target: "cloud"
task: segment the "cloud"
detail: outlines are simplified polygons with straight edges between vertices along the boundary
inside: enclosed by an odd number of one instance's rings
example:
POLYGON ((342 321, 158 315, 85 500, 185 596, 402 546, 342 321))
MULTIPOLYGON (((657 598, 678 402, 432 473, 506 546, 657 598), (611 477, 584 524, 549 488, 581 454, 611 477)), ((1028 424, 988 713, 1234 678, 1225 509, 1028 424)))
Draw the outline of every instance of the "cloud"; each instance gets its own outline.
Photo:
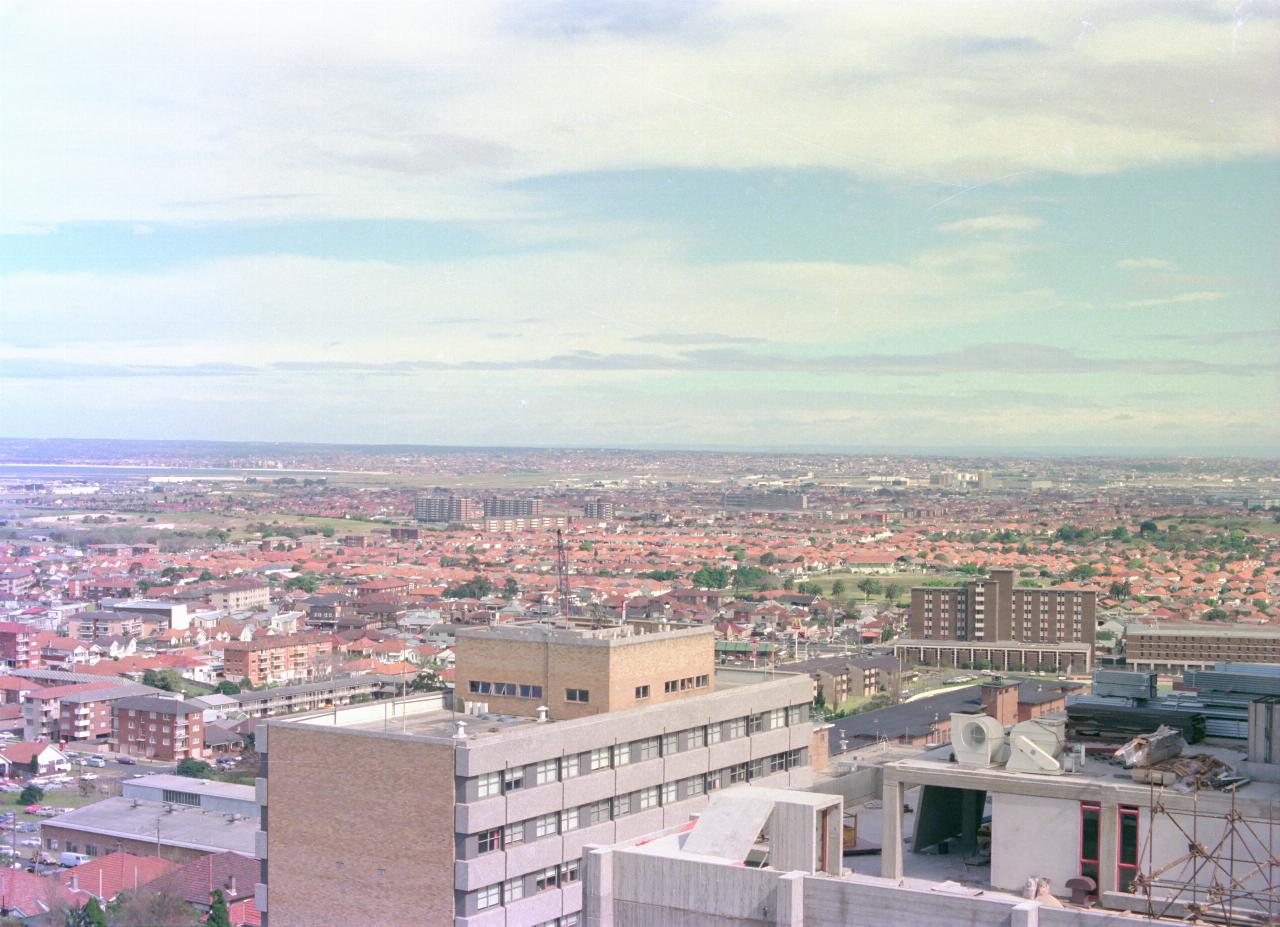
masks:
POLYGON ((1200 10, 1189 4, 1113 4, 1090 17, 1096 27, 1079 42, 1080 11, 1070 5, 935 2, 789 5, 660 3, 453 4, 444 14, 430 4, 389 5, 375 18, 358 5, 318 0, 323 15, 299 18, 289 5, 230 1, 213 8, 190 4, 25 4, 4 20, 8 42, 0 69, 8 100, 0 158, 23 183, 6 192, 7 220, 18 225, 113 220, 146 223, 251 218, 537 219, 538 204, 512 190, 511 181, 545 175, 664 167, 709 170, 824 168, 958 192, 1029 172, 1088 176, 1137 168, 1274 156, 1280 148, 1272 102, 1280 93, 1280 21, 1256 14, 1234 31, 1231 8, 1200 10))
POLYGON ((1230 294, 1220 291, 1193 291, 1165 296, 1131 301, 1121 304, 1121 308, 1132 309, 1154 308, 1163 306, 1212 302, 1216 302, 1225 298, 1230 294))
POLYGON ((1154 333, 1147 336, 1152 340, 1181 343, 1200 346, 1237 344, 1250 345, 1267 345, 1273 343, 1280 343, 1280 328, 1186 334, 1176 334, 1154 333))
POLYGON ((260 373, 258 369, 246 365, 217 363, 204 363, 187 365, 93 364, 25 357, 0 358, 0 379, 45 379, 50 380, 112 378, 168 378, 244 376, 260 373))
POLYGON ((1041 226, 1044 222, 1036 217, 1018 214, 995 214, 950 222, 939 225, 937 229, 944 232, 990 232, 1031 230, 1041 226))
POLYGON ((1169 261, 1157 258, 1130 258, 1117 261, 1116 266, 1121 269, 1132 270, 1172 270, 1175 266, 1169 261))
POLYGON ((628 337, 626 341, 641 344, 680 346, 716 344, 753 344, 764 343, 766 339, 756 337, 736 336, 712 333, 691 333, 667 332, 628 337))

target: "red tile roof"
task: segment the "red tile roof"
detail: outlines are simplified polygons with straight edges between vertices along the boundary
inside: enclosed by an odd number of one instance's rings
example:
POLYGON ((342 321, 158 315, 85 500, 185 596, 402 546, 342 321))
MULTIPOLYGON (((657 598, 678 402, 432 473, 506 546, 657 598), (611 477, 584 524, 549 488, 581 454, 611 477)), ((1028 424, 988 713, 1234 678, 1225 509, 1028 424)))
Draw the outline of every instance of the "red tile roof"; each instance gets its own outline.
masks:
POLYGON ((123 852, 113 852, 58 874, 63 884, 69 885, 72 876, 76 877, 79 889, 90 892, 103 900, 110 901, 123 890, 132 891, 180 867, 177 863, 152 856, 138 856, 123 852))

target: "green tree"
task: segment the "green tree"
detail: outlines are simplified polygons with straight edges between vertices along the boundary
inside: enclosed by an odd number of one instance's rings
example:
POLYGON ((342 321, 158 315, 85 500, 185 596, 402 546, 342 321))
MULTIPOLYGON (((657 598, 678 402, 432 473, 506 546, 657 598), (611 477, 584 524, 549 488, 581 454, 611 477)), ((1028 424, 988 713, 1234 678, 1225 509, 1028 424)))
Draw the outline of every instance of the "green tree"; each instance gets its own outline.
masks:
POLYGON ((145 670, 143 676, 143 685, 166 691, 175 692, 181 691, 182 677, 176 670, 170 669, 157 670, 145 670))
POLYGON ((1097 575, 1097 569, 1089 564, 1078 564, 1071 569, 1067 574, 1067 579, 1074 581, 1089 579, 1097 575))
POLYGON ((190 757, 182 759, 177 765, 176 770, 177 775, 195 778, 208 778, 213 772, 213 768, 209 763, 190 757))
POLYGON ((513 577, 509 577, 504 581, 503 588, 503 594, 506 599, 515 599, 519 594, 519 585, 517 580, 513 577))
POLYGON ((36 785, 30 784, 23 789, 18 798, 18 803, 24 805, 29 805, 36 804, 42 801, 45 795, 44 789, 36 785))
POLYGON ((199 581, 209 581, 214 579, 214 575, 209 569, 203 569, 198 577, 199 581))
POLYGON ((759 561, 762 566, 770 566, 776 563, 777 557, 772 551, 762 554, 759 561))
POLYGON ((312 594, 316 592, 320 581, 314 572, 308 571, 297 576, 291 577, 285 584, 287 589, 298 590, 308 594, 312 594))
POLYGON ((884 586, 884 593, 887 600, 896 601, 903 591, 903 587, 899 583, 890 582, 884 586))
POLYGON ((1204 613, 1203 619, 1207 621, 1224 621, 1228 619, 1229 615, 1225 610, 1219 607, 1213 607, 1204 613))
POLYGON ((864 601, 869 600, 872 594, 877 595, 883 593, 883 588, 880 582, 872 578, 868 577, 861 580, 857 583, 857 588, 864 593, 864 601))
POLYGON ((730 583, 730 575, 728 570, 724 568, 703 566, 691 576, 691 582, 698 587, 719 589, 724 588, 730 583))
POLYGON ((233 681, 224 679, 218 683, 215 691, 219 694, 230 696, 240 694, 241 690, 240 686, 233 681))
POLYGON ((209 912, 205 922, 206 927, 232 927, 227 904, 221 890, 216 888, 211 895, 211 903, 209 912))
POLYGON ((1159 533, 1159 526, 1154 520, 1145 520, 1140 524, 1139 529, 1140 535, 1145 536, 1151 535, 1159 533))
POLYGON ((831 594, 832 598, 838 600, 843 598, 846 590, 845 583, 841 580, 835 580, 832 585, 831 594))
POLYGON ((442 595, 446 598, 483 598, 492 594, 494 590, 492 582, 486 577, 482 575, 446 589, 442 595))
POLYGON ((83 907, 85 914, 88 927, 109 927, 109 922, 106 914, 101 905, 96 897, 91 896, 89 900, 83 907))
POLYGON ((1108 590, 1110 597, 1120 599, 1129 598, 1132 594, 1132 582, 1126 579, 1126 580, 1111 583, 1108 590))

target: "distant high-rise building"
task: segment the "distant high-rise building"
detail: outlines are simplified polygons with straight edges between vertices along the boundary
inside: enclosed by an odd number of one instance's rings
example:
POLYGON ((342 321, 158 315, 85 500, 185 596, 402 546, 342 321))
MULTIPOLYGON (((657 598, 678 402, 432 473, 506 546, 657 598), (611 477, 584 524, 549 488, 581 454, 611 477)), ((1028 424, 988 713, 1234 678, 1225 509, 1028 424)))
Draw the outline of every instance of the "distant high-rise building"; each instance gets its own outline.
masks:
POLYGON ((422 522, 468 522, 477 520, 482 517, 483 511, 479 502, 475 499, 453 494, 433 494, 419 497, 415 503, 415 519, 422 522))
POLYGON ((808 509, 808 500, 806 494, 791 492, 730 492, 723 495, 722 503, 725 508, 752 511, 801 511, 808 509))
POLYGON ((483 504, 483 515, 487 517, 510 518, 530 518, 542 515, 544 504, 541 498, 486 497, 483 504))
POLYGON ((614 518, 614 503, 603 499, 598 499, 584 504, 584 513, 587 518, 592 518, 604 520, 608 520, 614 518))

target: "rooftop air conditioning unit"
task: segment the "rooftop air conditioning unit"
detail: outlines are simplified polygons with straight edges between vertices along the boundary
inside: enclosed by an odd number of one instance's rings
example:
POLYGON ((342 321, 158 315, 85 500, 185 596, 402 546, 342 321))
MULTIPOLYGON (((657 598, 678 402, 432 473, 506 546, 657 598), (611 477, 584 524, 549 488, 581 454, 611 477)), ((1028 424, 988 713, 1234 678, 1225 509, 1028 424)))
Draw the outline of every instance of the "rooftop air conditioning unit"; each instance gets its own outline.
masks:
POLYGON ((951 718, 952 745, 957 763, 968 766, 991 767, 1004 764, 1009 757, 1009 748, 1005 739, 1003 726, 994 718, 985 714, 952 713, 951 718))
POLYGON ((1011 771, 1053 775, 1062 774, 1065 749, 1065 719, 1053 719, 1041 718, 1021 722, 1012 729, 1009 739, 1011 753, 1006 767, 1011 771))

